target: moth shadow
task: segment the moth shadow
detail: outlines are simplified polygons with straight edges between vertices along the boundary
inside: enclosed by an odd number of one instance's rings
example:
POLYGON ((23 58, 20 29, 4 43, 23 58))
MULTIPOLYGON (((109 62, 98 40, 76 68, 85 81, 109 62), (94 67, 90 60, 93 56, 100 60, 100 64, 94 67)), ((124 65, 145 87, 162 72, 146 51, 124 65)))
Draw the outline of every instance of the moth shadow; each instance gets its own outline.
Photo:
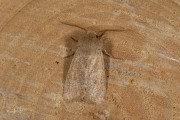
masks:
MULTIPOLYGON (((66 36, 65 37, 65 47, 71 50, 70 52, 74 51, 74 53, 75 53, 78 46, 78 41, 75 40, 77 40, 81 37, 79 36, 83 36, 85 34, 81 31, 74 31, 74 32, 69 34, 66 36), (73 38, 75 39, 72 39, 73 38)), ((65 84, 67 74, 71 64, 73 57, 74 59, 74 54, 71 55, 71 54, 72 53, 68 53, 66 54, 70 54, 69 56, 64 58, 65 60, 64 59, 63 72, 63 84, 65 84)))

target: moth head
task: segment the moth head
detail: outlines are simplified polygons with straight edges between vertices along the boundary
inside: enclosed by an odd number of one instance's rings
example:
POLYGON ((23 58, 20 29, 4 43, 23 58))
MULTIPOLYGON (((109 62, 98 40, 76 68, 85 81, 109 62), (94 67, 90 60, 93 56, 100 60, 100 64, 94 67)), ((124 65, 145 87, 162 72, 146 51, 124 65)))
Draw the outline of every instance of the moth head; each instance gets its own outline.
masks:
POLYGON ((92 40, 98 41, 100 38, 98 34, 96 33, 98 32, 92 31, 87 31, 85 37, 84 35, 83 39, 92 40))

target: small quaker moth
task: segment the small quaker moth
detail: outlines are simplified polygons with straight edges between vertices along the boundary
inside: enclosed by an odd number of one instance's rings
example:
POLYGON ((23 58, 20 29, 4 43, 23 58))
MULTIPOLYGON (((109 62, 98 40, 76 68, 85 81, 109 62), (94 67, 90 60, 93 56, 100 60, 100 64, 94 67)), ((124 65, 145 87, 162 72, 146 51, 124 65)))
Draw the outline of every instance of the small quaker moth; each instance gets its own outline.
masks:
MULTIPOLYGON (((103 47, 103 43, 101 38, 104 34, 107 31, 126 31, 124 30, 108 30, 101 31, 97 33, 93 31, 89 31, 83 28, 79 27, 80 28, 86 31, 86 34, 83 36, 78 40, 76 40, 79 44, 77 49, 74 54, 74 56, 70 65, 70 67, 67 74, 65 83, 64 88, 64 95, 65 100, 70 101, 84 101, 97 104, 101 103, 104 99, 106 94, 106 90, 107 82, 105 72, 103 54, 104 53, 111 57, 114 57, 107 53, 107 52, 103 47)), ((62 24, 64 24, 76 27, 78 27, 78 26, 70 24, 64 23, 62 24)), ((75 40, 74 38, 71 39, 75 40)))

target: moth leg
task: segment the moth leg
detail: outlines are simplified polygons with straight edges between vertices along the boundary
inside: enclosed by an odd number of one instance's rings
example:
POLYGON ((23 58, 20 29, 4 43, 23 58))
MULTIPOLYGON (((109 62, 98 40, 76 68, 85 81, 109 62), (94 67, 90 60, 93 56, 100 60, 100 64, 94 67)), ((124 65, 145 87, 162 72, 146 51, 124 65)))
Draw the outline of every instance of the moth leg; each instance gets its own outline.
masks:
POLYGON ((63 24, 70 26, 79 28, 83 30, 88 31, 86 29, 77 25, 64 22, 60 22, 63 24))
POLYGON ((74 39, 76 38, 71 37, 72 40, 76 42, 78 42, 78 40, 74 39))
POLYGON ((75 52, 74 50, 71 54, 67 54, 69 55, 63 57, 63 58, 67 58, 74 55, 75 53, 75 52))
POLYGON ((104 49, 102 49, 102 50, 105 55, 114 59, 122 59, 120 58, 115 57, 109 53, 104 49))
MULTIPOLYGON (((66 52, 67 54, 61 57, 66 58, 67 58, 74 55, 76 51, 77 50, 72 49, 68 49, 66 52)), ((73 41, 78 42, 78 40, 72 37, 70 37, 73 41)))
POLYGON ((75 50, 70 49, 72 50, 68 51, 66 55, 60 56, 63 58, 67 58, 73 56, 75 54, 75 50))

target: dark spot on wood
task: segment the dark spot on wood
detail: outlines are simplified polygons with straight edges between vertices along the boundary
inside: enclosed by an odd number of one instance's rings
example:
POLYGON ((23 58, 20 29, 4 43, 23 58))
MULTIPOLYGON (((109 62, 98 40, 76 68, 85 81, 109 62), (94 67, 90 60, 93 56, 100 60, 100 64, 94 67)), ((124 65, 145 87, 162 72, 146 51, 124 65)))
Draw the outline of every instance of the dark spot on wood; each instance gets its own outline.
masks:
POLYGON ((133 83, 134 83, 134 79, 130 79, 130 82, 133 83))
POLYGON ((56 61, 56 64, 59 64, 59 61, 56 61))

